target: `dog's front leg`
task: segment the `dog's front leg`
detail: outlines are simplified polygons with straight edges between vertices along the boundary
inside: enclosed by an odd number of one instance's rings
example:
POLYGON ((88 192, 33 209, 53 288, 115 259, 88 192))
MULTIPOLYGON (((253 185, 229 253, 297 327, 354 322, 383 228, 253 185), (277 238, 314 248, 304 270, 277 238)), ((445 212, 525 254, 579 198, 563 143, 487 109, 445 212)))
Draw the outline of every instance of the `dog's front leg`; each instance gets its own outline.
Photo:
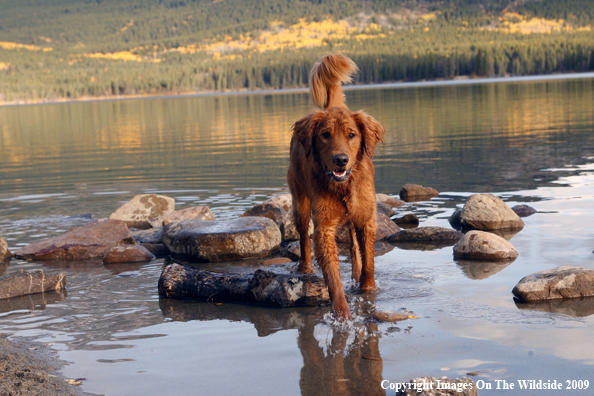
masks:
POLYGON ((362 271, 360 281, 360 289, 363 291, 371 291, 375 289, 374 270, 374 260, 375 240, 377 225, 377 223, 374 215, 373 219, 360 226, 355 226, 355 229, 361 252, 362 266, 362 271))
POLYGON ((319 265, 322 270, 328 289, 332 304, 332 309, 333 313, 339 320, 352 319, 349 307, 344 292, 343 286, 340 277, 338 254, 338 250, 336 242, 336 232, 337 222, 326 219, 320 219, 318 215, 314 220, 315 225, 314 238, 314 252, 319 265))

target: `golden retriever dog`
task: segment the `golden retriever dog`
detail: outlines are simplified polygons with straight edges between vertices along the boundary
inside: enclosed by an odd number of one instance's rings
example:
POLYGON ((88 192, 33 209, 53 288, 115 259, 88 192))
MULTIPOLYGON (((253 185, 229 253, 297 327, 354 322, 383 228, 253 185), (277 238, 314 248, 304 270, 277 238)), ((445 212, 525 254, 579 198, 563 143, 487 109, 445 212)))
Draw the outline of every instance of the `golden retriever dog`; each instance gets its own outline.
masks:
POLYGON ((314 230, 314 254, 322 271, 330 294, 333 314, 341 321, 352 318, 340 277, 336 231, 339 226, 348 224, 351 240, 352 276, 363 292, 375 289, 374 270, 374 252, 376 228, 376 203, 374 181, 374 167, 371 160, 377 143, 382 141, 384 129, 374 118, 362 111, 352 112, 346 106, 341 84, 350 82, 354 73, 358 70, 353 61, 344 55, 332 54, 320 58, 314 65, 310 74, 310 97, 313 103, 322 110, 311 113, 296 122, 292 128, 293 134, 290 146, 290 163, 287 179, 293 201, 292 210, 295 224, 300 236, 301 259, 297 269, 304 274, 314 272, 311 254, 311 247, 308 232, 310 220, 313 216, 314 230))

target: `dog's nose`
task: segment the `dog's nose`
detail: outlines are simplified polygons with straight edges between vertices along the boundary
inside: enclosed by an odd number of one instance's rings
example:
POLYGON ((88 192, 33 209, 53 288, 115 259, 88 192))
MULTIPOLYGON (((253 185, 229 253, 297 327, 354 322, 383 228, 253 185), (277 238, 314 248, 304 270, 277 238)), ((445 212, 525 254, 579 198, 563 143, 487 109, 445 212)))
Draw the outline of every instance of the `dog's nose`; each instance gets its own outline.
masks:
POLYGON ((337 166, 342 167, 346 166, 347 162, 348 164, 349 159, 348 155, 344 154, 338 154, 333 157, 333 161, 337 166))

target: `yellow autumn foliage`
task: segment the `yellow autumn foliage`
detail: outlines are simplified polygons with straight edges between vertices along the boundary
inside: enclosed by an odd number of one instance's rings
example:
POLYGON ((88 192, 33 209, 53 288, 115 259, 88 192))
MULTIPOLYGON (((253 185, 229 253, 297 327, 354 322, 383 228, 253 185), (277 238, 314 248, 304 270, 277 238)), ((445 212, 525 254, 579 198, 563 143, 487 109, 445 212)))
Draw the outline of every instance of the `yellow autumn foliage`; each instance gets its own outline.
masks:
POLYGON ((34 45, 30 45, 11 42, 0 41, 0 48, 11 50, 25 49, 31 51, 51 51, 54 50, 50 47, 44 47, 44 48, 34 45))

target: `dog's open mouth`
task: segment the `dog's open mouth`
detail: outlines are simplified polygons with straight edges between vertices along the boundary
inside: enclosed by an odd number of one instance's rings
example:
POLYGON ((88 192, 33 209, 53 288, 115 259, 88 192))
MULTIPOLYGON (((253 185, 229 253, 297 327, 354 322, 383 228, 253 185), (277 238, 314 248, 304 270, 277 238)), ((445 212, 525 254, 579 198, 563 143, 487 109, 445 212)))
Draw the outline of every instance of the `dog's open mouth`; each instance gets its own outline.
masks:
POLYGON ((327 173, 330 178, 334 181, 339 182, 343 182, 347 180, 351 172, 351 170, 336 170, 332 171, 328 169, 327 168, 327 173))

